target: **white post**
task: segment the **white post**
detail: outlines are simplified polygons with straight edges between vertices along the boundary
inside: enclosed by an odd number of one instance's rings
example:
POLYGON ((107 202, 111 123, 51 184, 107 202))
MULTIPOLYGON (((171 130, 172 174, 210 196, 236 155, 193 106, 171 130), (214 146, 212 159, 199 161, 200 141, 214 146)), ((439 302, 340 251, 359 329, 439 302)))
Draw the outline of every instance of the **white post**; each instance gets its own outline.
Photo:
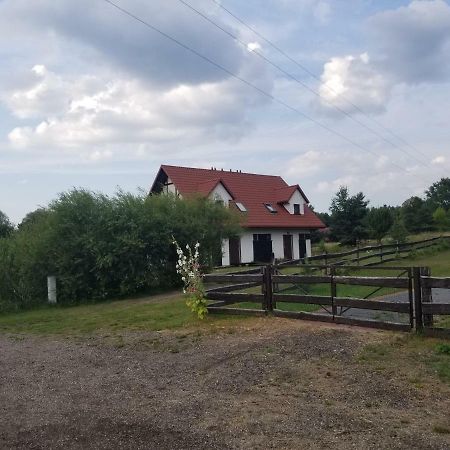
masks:
POLYGON ((54 276, 49 276, 47 277, 48 295, 48 302, 52 304, 56 304, 57 302, 57 296, 56 281, 56 277, 54 276))

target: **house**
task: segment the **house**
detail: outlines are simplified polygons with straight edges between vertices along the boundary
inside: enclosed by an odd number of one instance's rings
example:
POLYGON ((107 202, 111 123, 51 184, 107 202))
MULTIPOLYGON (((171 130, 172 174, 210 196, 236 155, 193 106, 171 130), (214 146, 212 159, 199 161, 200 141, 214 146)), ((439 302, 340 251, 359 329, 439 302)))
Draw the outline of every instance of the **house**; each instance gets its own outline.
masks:
POLYGON ((242 235, 224 240, 222 244, 222 265, 226 266, 255 262, 270 262, 273 258, 290 260, 311 256, 311 244, 309 236, 311 231, 325 226, 309 207, 309 201, 299 185, 289 186, 280 176, 264 175, 225 170, 192 168, 162 165, 159 170, 150 191, 151 194, 170 193, 183 197, 200 194, 213 200, 221 201, 230 208, 234 208, 238 213, 242 214, 244 231, 242 235))

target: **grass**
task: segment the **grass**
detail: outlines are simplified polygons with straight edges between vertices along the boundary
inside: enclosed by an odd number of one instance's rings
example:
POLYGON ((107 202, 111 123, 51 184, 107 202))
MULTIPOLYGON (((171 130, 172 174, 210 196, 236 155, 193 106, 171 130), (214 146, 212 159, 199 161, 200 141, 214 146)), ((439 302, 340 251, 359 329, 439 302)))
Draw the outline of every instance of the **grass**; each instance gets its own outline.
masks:
POLYGON ((358 360, 362 363, 370 366, 375 369, 379 368, 383 370, 395 372, 400 371, 405 378, 412 384, 419 388, 426 386, 426 381, 423 379, 428 375, 437 376, 443 381, 450 384, 450 355, 446 350, 449 346, 448 344, 435 339, 420 337, 422 336, 404 334, 395 336, 389 341, 385 341, 366 345, 362 350, 358 356, 358 360))
POLYGON ((152 331, 196 327, 211 328, 224 323, 232 323, 243 318, 236 316, 208 316, 202 323, 192 315, 186 306, 184 298, 180 297, 158 301, 151 301, 144 299, 122 300, 96 304, 67 307, 48 307, 16 313, 12 313, 0 316, 0 332, 41 334, 48 335, 72 335, 129 331, 152 331))

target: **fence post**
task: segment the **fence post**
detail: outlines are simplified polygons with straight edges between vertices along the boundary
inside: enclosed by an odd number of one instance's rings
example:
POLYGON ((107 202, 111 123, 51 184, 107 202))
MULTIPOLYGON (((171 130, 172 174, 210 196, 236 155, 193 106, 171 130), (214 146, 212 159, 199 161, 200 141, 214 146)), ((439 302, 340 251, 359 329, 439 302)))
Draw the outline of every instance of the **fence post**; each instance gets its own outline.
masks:
MULTIPOLYGON (((432 301, 432 289, 428 287, 422 287, 422 302, 431 303, 432 301)), ((432 327, 433 325, 433 315, 431 314, 427 314, 423 315, 423 325, 426 327, 432 327)), ((429 267, 422 267, 421 270, 421 275, 424 276, 430 276, 431 272, 429 267)))
POLYGON ((56 304, 57 302, 57 296, 56 277, 54 276, 48 276, 47 278, 48 298, 48 302, 51 304, 56 304))
POLYGON ((331 291, 332 310, 333 320, 334 320, 336 313, 336 309, 335 302, 334 300, 337 295, 337 289, 334 277, 335 277, 335 272, 336 270, 334 266, 330 266, 331 287, 330 285, 331 291))
POLYGON ((413 270, 412 268, 408 268, 408 296, 409 304, 410 324, 412 330, 414 327, 414 307, 413 286, 413 270))
MULTIPOLYGON (((274 267, 270 266, 269 265, 268 271, 269 269, 269 283, 270 291, 269 289, 270 295, 270 301, 269 306, 270 304, 270 311, 272 311, 277 308, 276 303, 276 302, 274 299, 274 291, 273 289, 274 285, 272 277, 275 272, 275 271, 274 267)), ((277 284, 277 288, 278 290, 278 286, 277 284)))
POLYGON ((358 240, 357 245, 357 250, 356 254, 357 258, 357 264, 359 267, 360 263, 360 259, 359 261, 360 255, 360 250, 359 245, 360 247, 360 243, 358 240))
POLYGON ((264 267, 263 272, 264 297, 263 304, 263 309, 267 311, 273 311, 272 299, 273 301, 272 278, 272 265, 268 265, 264 267))
POLYGON ((421 332, 423 329, 422 301, 421 278, 421 267, 413 267, 414 287, 414 307, 416 328, 416 332, 421 332))
POLYGON ((383 245, 381 241, 380 243, 380 260, 382 263, 383 259, 383 245))

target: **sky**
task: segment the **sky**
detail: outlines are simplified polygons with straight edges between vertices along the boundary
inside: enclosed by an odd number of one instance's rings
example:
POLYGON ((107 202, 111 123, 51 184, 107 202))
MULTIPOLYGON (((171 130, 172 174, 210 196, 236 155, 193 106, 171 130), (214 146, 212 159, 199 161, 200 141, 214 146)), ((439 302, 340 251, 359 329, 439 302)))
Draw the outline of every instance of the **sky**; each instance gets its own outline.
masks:
POLYGON ((111 0, 145 23, 141 23, 104 0, 0 0, 0 209, 17 224, 30 211, 48 204, 60 193, 77 186, 112 195, 118 189, 135 192, 140 188, 148 190, 161 164, 208 168, 213 167, 282 176, 289 184, 300 184, 316 210, 326 211, 338 187, 345 184, 353 194, 362 190, 372 205, 399 204, 412 195, 421 195, 429 185, 450 173, 450 4, 443 0, 388 1, 382 0, 153 0, 111 0), (163 36, 146 25, 155 27, 167 35, 163 36))

